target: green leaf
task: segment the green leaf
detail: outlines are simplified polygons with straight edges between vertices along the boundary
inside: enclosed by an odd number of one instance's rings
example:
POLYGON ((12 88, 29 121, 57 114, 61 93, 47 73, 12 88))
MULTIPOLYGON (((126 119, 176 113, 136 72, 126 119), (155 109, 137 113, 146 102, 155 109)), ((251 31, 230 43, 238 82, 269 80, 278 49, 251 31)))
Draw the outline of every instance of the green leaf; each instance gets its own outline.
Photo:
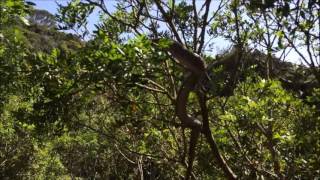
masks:
POLYGON ((280 38, 279 36, 278 43, 278 48, 283 49, 284 47, 282 41, 283 41, 281 36, 280 38))
POLYGON ((11 0, 9 0, 6 2, 6 6, 9 7, 13 7, 15 4, 15 2, 11 0))
POLYGON ((284 34, 285 33, 281 30, 280 30, 276 32, 276 34, 279 38, 283 38, 284 34))
POLYGON ((174 6, 173 1, 174 0, 169 0, 168 2, 170 10, 171 8, 172 10, 174 6))

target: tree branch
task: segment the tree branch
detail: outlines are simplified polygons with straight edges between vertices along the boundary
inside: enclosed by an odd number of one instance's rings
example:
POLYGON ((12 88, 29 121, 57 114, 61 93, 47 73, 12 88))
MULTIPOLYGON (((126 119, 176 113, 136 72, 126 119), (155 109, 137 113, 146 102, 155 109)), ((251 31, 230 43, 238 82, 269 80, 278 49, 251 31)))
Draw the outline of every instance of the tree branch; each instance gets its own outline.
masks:
POLYGON ((166 22, 166 24, 167 22, 172 31, 176 39, 179 43, 183 43, 177 31, 175 26, 172 21, 172 18, 168 16, 168 15, 165 11, 161 5, 161 1, 157 0, 155 0, 155 2, 157 6, 164 18, 166 22))
POLYGON ((137 35, 141 35, 141 34, 137 29, 137 28, 132 25, 132 24, 124 22, 124 21, 112 15, 108 10, 103 2, 103 0, 100 0, 100 3, 95 2, 91 0, 85 0, 89 3, 98 7, 112 19, 126 26, 131 28, 137 35))
POLYGON ((200 105, 202 117, 203 117, 203 127, 202 132, 207 140, 207 141, 209 144, 213 154, 216 159, 216 161, 218 164, 222 169, 228 179, 233 180, 237 179, 237 177, 230 167, 229 166, 223 157, 220 153, 218 146, 215 141, 213 137, 209 126, 208 111, 206 103, 206 98, 204 94, 200 93, 198 93, 198 97, 200 105))
POLYGON ((205 12, 203 16, 203 22, 200 35, 199 40, 200 38, 199 46, 197 52, 197 54, 201 54, 202 49, 204 44, 205 38, 206 26, 207 28, 208 23, 207 21, 210 8, 211 0, 206 0, 205 5, 206 7, 205 12))
POLYGON ((194 27, 193 42, 193 50, 195 51, 197 50, 197 46, 198 38, 197 39, 198 33, 199 19, 197 11, 196 0, 192 0, 193 7, 194 21, 194 27))

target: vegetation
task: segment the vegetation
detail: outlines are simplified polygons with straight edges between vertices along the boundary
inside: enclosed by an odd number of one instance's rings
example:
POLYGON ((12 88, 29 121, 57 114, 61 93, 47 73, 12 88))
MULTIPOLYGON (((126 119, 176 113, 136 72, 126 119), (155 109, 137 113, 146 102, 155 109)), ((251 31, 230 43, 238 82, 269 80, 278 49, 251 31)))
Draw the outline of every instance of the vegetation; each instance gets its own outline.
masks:
POLYGON ((235 0, 203 1, 189 0, 175 1, 125 0, 113 1, 114 8, 105 0, 70 0, 67 4, 59 6, 59 13, 55 16, 45 11, 34 9, 33 4, 22 0, 5 0, 0 3, 0 179, 316 179, 320 178, 320 46, 319 23, 320 2, 316 0, 275 0, 261 1, 235 0), (184 60, 190 57, 201 59, 207 64, 206 69, 198 74, 184 60), (95 31, 90 33, 86 27, 90 20, 89 15, 98 11, 100 15, 95 31), (175 43, 185 46, 182 62, 172 49, 175 43), (201 121, 199 131, 185 122, 183 118, 201 121), (220 47, 224 51, 214 52, 214 47, 221 44, 221 40, 230 43, 230 48, 220 47), (302 64, 289 62, 288 53, 296 53, 302 64), (75 30, 77 35, 66 33, 58 30, 75 30), (180 100, 185 97, 185 110, 180 100))

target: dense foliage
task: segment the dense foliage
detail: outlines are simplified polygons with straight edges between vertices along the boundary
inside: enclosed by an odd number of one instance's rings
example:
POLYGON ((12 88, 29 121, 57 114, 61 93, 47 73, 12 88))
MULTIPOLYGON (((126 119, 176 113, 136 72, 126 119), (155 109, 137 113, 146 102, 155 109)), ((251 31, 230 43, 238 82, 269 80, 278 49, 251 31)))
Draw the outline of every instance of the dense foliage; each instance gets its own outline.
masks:
POLYGON ((197 93, 191 93, 188 98, 188 113, 198 117, 208 124, 208 131, 202 132, 196 147, 196 154, 191 171, 191 179, 320 179, 320 49, 319 24, 320 1, 314 0, 284 0, 254 1, 240 0, 198 1, 194 0, 178 1, 121 0, 109 2, 101 0, 72 0, 60 6, 59 13, 55 16, 43 10, 34 9, 33 4, 22 0, 1 0, 0 5, 0 179, 187 179, 190 129, 185 127, 176 116, 175 107, 179 90, 187 73, 165 50, 172 39, 185 45, 189 50, 202 56, 208 65, 208 79, 201 84, 205 102, 197 100, 197 93), (95 31, 90 34, 87 28, 90 14, 99 12, 100 16, 95 31), (288 62, 288 52, 295 52, 303 64, 288 62), (219 46, 223 38, 232 48, 219 47, 225 51, 211 53, 215 46, 219 46), (73 29, 78 35, 64 33, 57 29, 73 29), (165 39, 156 46, 149 40, 156 38, 165 39), (224 59, 229 59, 219 66, 209 66, 224 59), (223 157, 224 163, 218 157, 223 157))

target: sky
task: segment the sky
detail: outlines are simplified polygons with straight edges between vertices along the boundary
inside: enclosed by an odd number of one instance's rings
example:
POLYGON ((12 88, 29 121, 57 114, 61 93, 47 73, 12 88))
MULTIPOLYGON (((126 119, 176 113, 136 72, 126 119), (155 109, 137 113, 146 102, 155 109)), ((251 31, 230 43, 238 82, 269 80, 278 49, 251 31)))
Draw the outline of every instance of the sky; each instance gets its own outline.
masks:
MULTIPOLYGON (((36 8, 40 9, 44 9, 54 14, 57 13, 57 5, 55 0, 28 0, 36 4, 36 8)), ((68 1, 64 0, 57 0, 58 3, 60 3, 64 4, 68 1)))
MULTIPOLYGON (((54 14, 58 13, 57 9, 58 7, 57 3, 59 4, 66 5, 66 3, 70 0, 28 0, 36 4, 35 8, 36 7, 38 9, 42 9, 46 10, 52 14, 54 14)), ((91 31, 95 29, 94 25, 98 20, 99 18, 98 13, 97 11, 90 15, 89 20, 88 29, 91 31)))
MULTIPOLYGON (((57 7, 58 9, 57 2, 60 4, 64 5, 70 0, 28 0, 35 3, 36 4, 36 8, 46 10, 53 14, 57 13, 57 7)), ((231 44, 221 38, 214 40, 215 44, 214 47, 212 54, 216 54, 230 45, 231 44)), ((91 31, 95 29, 95 28, 94 24, 99 21, 99 16, 97 11, 96 11, 91 15, 90 16, 88 22, 89 22, 88 27, 89 31, 91 31)), ((299 63, 301 62, 298 54, 293 51, 291 51, 287 58, 288 58, 288 60, 295 63, 299 63)), ((213 6, 216 6, 217 8, 217 1, 213 1, 213 6)), ((111 3, 111 7, 107 7, 111 9, 112 12, 113 4, 111 3)), ((109 0, 107 1, 113 2, 117 2, 114 0, 109 0)), ((202 3, 202 0, 197 1, 200 3, 202 3)), ((199 4, 198 7, 200 6, 199 4)))
MULTIPOLYGON (((36 4, 36 8, 39 9, 43 9, 53 14, 55 14, 58 12, 57 9, 58 8, 57 3, 64 5, 71 0, 28 0, 36 4)), ((213 48, 213 52, 208 52, 210 53, 217 54, 217 52, 220 52, 230 46, 230 43, 229 43, 221 38, 218 38, 213 41, 216 42, 213 48)), ((95 28, 94 24, 99 21, 99 16, 98 11, 94 11, 94 13, 89 16, 88 23, 89 21, 88 27, 87 27, 89 31, 91 31, 95 30, 95 28)), ((110 2, 110 6, 108 8, 111 12, 116 1, 117 0, 107 0, 107 2, 110 2)), ((218 6, 218 1, 213 1, 211 9, 216 9, 218 6)), ((203 3, 203 0, 198 0, 197 3, 197 7, 201 7, 203 3)))

